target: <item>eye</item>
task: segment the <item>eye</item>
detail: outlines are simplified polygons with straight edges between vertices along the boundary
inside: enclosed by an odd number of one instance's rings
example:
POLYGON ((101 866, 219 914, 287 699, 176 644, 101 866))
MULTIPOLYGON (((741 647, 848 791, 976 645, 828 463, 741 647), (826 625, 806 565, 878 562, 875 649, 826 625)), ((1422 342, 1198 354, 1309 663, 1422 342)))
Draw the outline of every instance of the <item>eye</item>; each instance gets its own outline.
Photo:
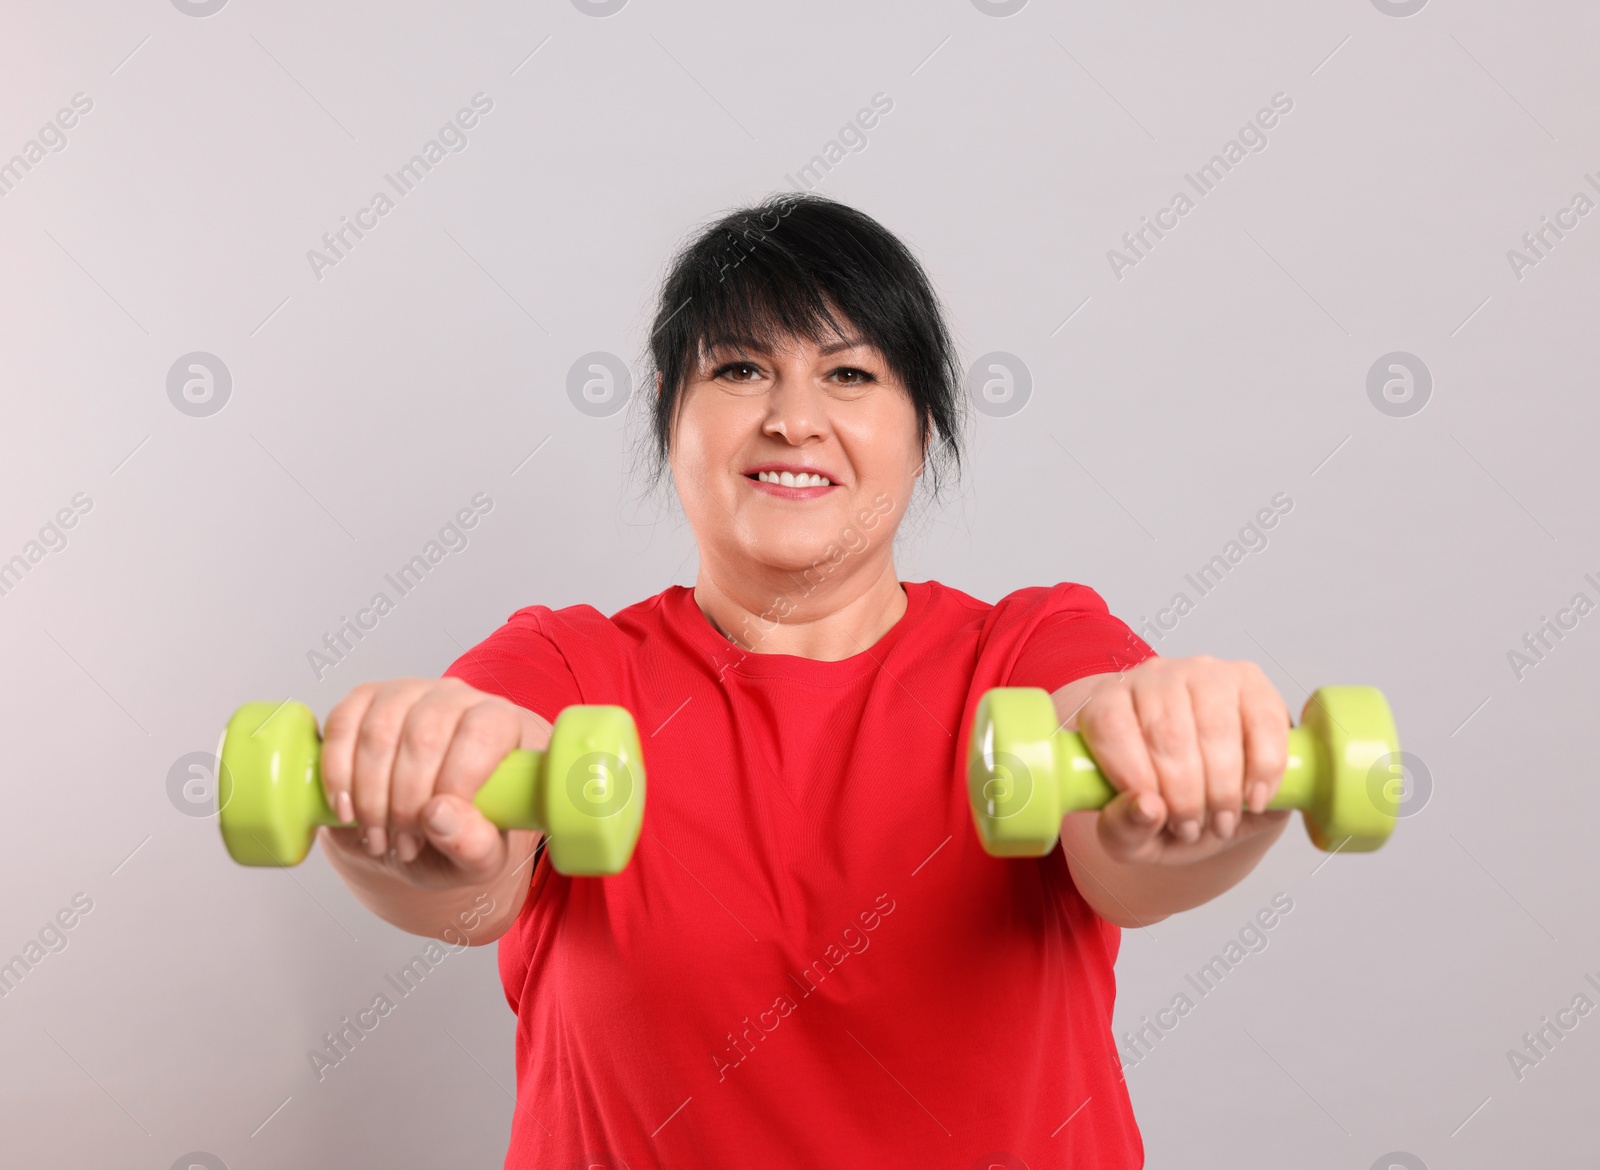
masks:
POLYGON ((878 380, 873 374, 855 367, 841 367, 833 372, 833 376, 841 380, 843 385, 864 385, 878 380))
POLYGON ((713 372, 713 379, 721 379, 725 377, 734 382, 747 382, 760 373, 758 368, 754 364, 744 361, 733 361, 722 364, 713 372))

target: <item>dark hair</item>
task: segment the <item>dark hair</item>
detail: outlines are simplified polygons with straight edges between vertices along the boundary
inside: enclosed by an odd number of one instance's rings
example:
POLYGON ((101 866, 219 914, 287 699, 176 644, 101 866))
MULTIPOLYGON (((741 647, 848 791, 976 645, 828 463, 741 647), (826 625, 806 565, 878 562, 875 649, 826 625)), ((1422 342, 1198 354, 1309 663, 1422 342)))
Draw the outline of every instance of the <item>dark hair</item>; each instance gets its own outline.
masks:
POLYGON ((944 471, 960 472, 963 373, 937 297, 921 265, 900 240, 867 214, 817 194, 784 193, 730 213, 698 232, 680 249, 661 288, 649 342, 651 367, 644 388, 649 397, 654 481, 662 477, 681 393, 704 348, 724 343, 779 347, 786 337, 799 337, 817 343, 853 329, 861 340, 879 350, 914 402, 935 496, 944 471), (650 395, 659 373, 662 392, 650 395), (835 320, 834 308, 848 320, 835 320))

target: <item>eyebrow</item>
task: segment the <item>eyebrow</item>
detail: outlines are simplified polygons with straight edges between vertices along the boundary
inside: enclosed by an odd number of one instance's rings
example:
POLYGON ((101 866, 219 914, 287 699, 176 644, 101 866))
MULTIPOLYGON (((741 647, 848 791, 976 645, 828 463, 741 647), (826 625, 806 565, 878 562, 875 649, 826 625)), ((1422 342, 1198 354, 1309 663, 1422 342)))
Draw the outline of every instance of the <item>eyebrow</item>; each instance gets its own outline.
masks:
POLYGON ((819 353, 825 356, 851 349, 866 346, 865 342, 858 338, 846 338, 820 349, 819 353))

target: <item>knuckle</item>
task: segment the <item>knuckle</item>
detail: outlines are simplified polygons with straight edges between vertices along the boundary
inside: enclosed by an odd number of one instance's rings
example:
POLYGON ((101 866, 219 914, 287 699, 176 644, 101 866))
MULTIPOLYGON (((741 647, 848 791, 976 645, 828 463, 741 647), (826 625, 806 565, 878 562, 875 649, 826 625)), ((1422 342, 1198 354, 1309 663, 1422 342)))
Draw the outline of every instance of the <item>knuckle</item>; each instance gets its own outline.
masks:
POLYGON ((1153 680, 1166 680, 1187 669, 1183 658, 1151 658, 1136 669, 1142 671, 1141 682, 1148 686, 1153 680))
POLYGON ((1204 758, 1204 785, 1210 800, 1241 792, 1244 780, 1244 761, 1242 753, 1237 750, 1209 753, 1204 758))
POLYGON ((375 713, 370 713, 362 722, 356 737, 356 751, 358 756, 369 759, 387 757, 392 753, 398 741, 400 727, 397 719, 375 713))
POLYGON ((461 717, 459 726, 462 733, 473 741, 492 736, 498 737, 510 730, 514 732, 519 726, 514 710, 507 701, 495 699, 485 699, 466 708, 461 717))
POLYGON ((352 770, 349 760, 338 753, 330 753, 324 748, 319 761, 319 770, 325 791, 330 795, 340 790, 347 789, 351 786, 352 770))
POLYGON ((413 698, 425 681, 409 677, 397 677, 373 684, 371 698, 374 706, 398 706, 413 698))
POLYGON ((1201 799, 1204 793, 1205 777, 1201 758, 1197 755, 1158 760, 1155 765, 1157 779, 1163 798, 1168 800, 1189 801, 1201 799))
POLYGON ((357 733, 370 706, 364 698, 352 692, 330 710, 324 722, 324 739, 352 738, 357 733))
POLYGON ((1242 782, 1245 757, 1244 746, 1238 736, 1206 745, 1202 753, 1203 764, 1208 787, 1214 790, 1226 786, 1238 787, 1242 782))
POLYGON ((1135 664, 1119 674, 1111 683, 1109 687, 1129 692, 1143 685, 1146 680, 1155 676, 1164 669, 1170 660, 1156 655, 1152 655, 1135 664))
POLYGON ((461 679, 452 676, 448 676, 432 681, 429 689, 432 694, 455 697, 467 695, 475 691, 472 687, 461 679))
POLYGON ((360 753, 369 754, 385 752, 396 744, 397 736, 397 729, 391 720, 370 717, 363 721, 357 733, 357 748, 360 753))
POLYGON ((324 740, 339 738, 347 735, 359 726, 355 712, 348 698, 332 709, 324 722, 324 740))
POLYGON ((1213 793, 1236 791, 1242 786, 1244 760, 1242 751, 1237 748, 1226 748, 1205 754, 1206 787, 1213 793))
POLYGON ((475 706, 486 703, 495 706, 514 707, 509 700, 500 695, 482 690, 463 680, 456 678, 444 679, 449 688, 444 692, 450 695, 454 701, 464 706, 475 706))
POLYGON ((1197 737, 1202 741, 1213 747, 1220 747, 1231 743, 1238 739, 1238 722, 1226 709, 1207 707, 1196 710, 1194 720, 1197 737))
POLYGON ((358 782, 351 789, 352 805, 358 822, 364 826, 382 825, 387 821, 388 808, 387 791, 377 786, 358 782))
POLYGON ((1163 798, 1169 809, 1170 819, 1179 820, 1198 816, 1205 804, 1203 791, 1196 779, 1173 785, 1163 784, 1163 798))
POLYGON ((1104 705, 1088 704, 1080 714, 1079 725, 1086 731, 1091 731, 1100 738, 1116 738, 1138 735, 1141 730, 1131 704, 1113 702, 1104 705))
POLYGON ((411 717, 407 719, 401 732, 400 744, 410 754, 427 757, 440 755, 448 745, 452 730, 450 724, 438 714, 423 714, 413 711, 411 717))
POLYGON ((1265 738, 1252 753, 1255 770, 1258 774, 1275 777, 1283 772, 1287 765, 1287 745, 1285 736, 1270 736, 1265 738))
POLYGON ((1169 707, 1152 713, 1142 721, 1144 736, 1153 754, 1169 757, 1184 755, 1193 742, 1193 732, 1190 725, 1173 713, 1169 707))
POLYGON ((1208 807, 1213 812, 1228 811, 1238 813, 1242 809, 1244 804, 1242 791, 1236 786, 1223 792, 1215 794, 1208 800, 1208 807))

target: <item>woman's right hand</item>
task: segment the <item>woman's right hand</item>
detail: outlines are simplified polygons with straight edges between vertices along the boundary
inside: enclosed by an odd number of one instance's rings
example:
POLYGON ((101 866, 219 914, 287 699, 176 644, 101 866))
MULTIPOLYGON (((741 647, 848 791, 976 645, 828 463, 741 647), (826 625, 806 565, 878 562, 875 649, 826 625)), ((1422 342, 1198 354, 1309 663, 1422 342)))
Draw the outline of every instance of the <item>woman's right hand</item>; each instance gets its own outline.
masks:
POLYGON ((517 747, 540 750, 548 745, 550 725, 540 717, 499 696, 482 692, 457 679, 404 678, 358 685, 327 716, 321 753, 321 777, 329 803, 341 820, 356 820, 357 826, 321 829, 324 847, 363 870, 379 866, 412 885, 434 889, 486 885, 523 861, 537 835, 517 832, 522 848, 512 849, 508 834, 490 823, 472 803, 473 796, 507 754, 517 747))

